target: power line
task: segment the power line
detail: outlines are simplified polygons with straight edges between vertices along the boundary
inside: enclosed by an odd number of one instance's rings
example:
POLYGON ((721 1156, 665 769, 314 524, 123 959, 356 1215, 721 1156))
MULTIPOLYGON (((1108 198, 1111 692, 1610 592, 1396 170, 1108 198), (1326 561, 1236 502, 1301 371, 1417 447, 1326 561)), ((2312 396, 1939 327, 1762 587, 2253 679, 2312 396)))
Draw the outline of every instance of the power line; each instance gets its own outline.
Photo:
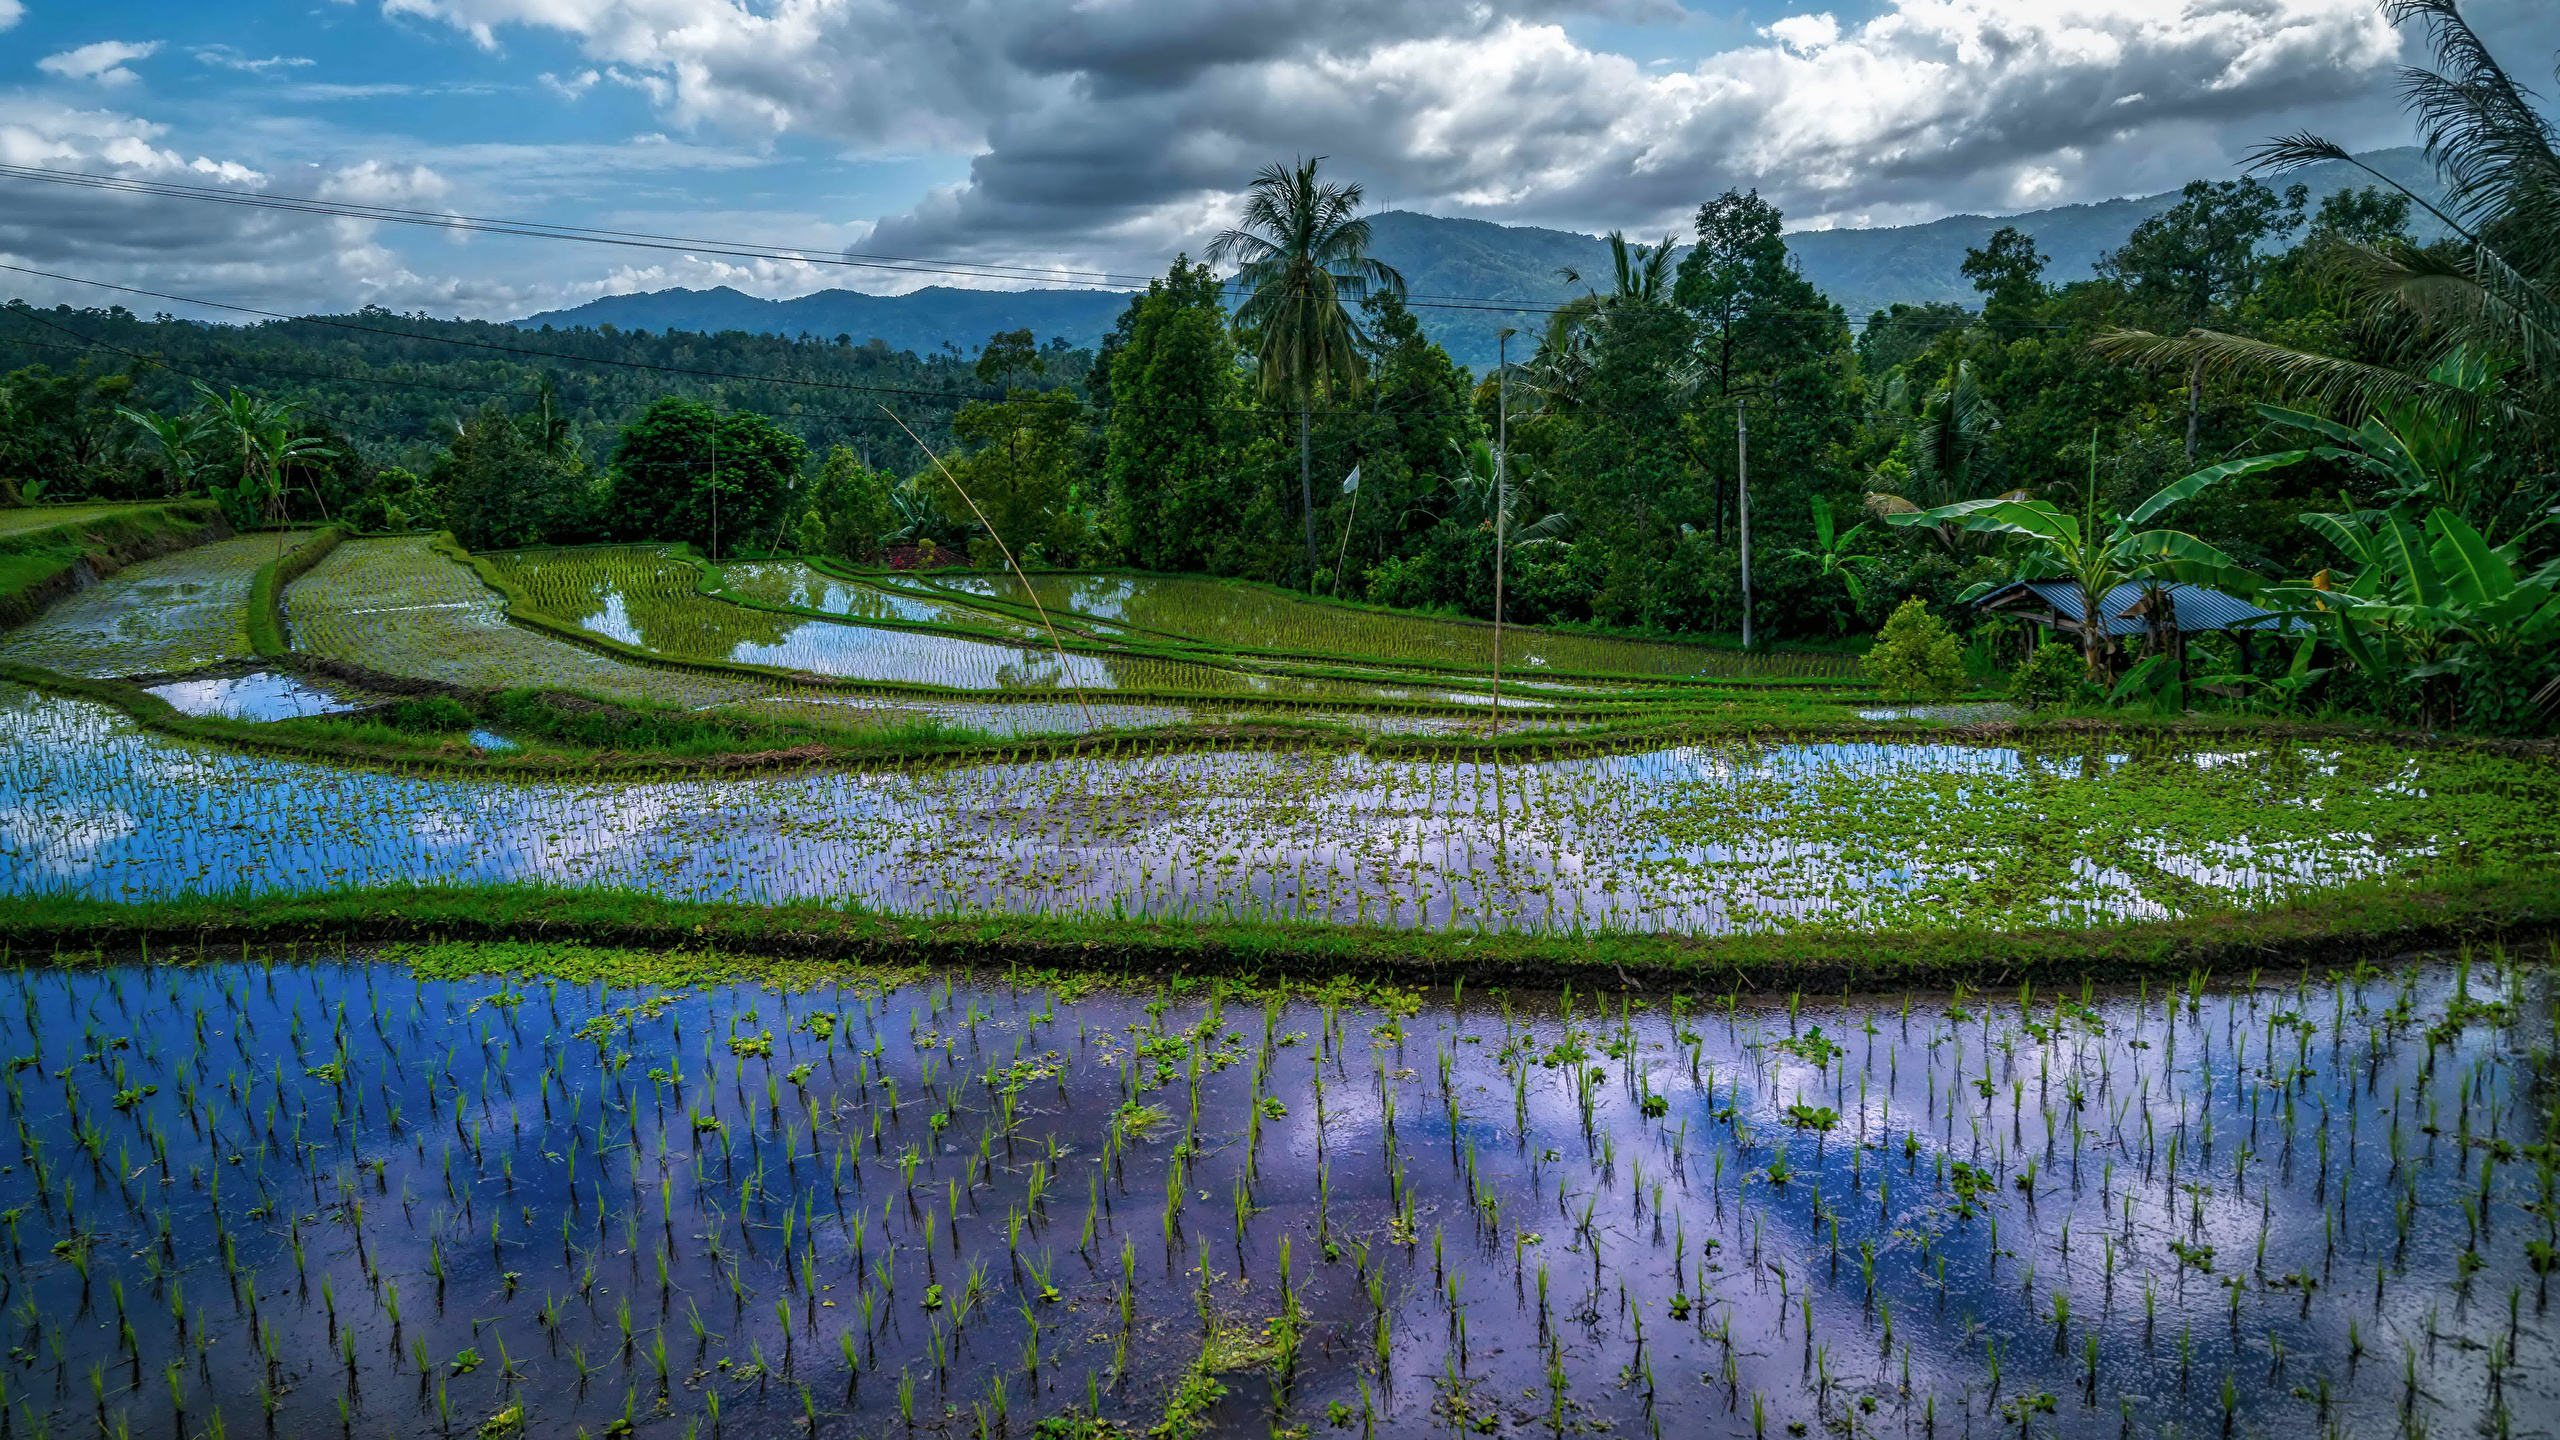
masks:
MULTIPOLYGON (((395 377, 295 370, 227 354, 216 362, 228 369, 337 383, 431 390, 448 393, 511 397, 523 394, 520 387, 505 388, 450 385, 395 377)), ((0 312, 17 316, 80 340, 78 345, 22 340, 13 343, 29 348, 71 351, 107 351, 190 380, 203 381, 157 354, 147 355, 104 340, 93 339, 44 317, 30 308, 0 305, 0 312)), ((837 420, 853 426, 882 427, 886 422, 868 415, 820 410, 803 410, 800 415, 837 420)), ((313 405, 313 409, 352 435, 353 425, 313 405)), ((931 422, 948 429, 948 418, 931 422)), ((433 341, 440 337, 414 336, 433 341)))
MULTIPOLYGON (((819 254, 824 248, 679 236, 300 197, 254 194, 211 187, 0 163, 0 177, 140 196, 183 199, 284 212, 528 238, 564 240, 619 247, 988 280, 1052 282, 1028 285, 1008 293, 1108 293, 1134 296, 1159 277, 841 251, 819 254)), ((1398 298, 1409 307, 1506 314, 1555 314, 1565 305, 1479 296, 1410 293, 1398 298)), ((1918 327, 1973 324, 1974 318, 1921 319, 1888 317, 1887 324, 1918 327)), ((1839 312, 1825 309, 1757 312, 1771 318, 1829 319, 1839 312)), ((2002 322, 2015 329, 2065 330, 2064 323, 2002 322)), ((1235 280, 1220 281, 1223 293, 1244 294, 1235 280)), ((1842 322, 1855 328, 1870 321, 1841 315, 1842 322)))
MULTIPOLYGON (((567 240, 628 248, 978 279, 1053 282, 1024 288, 1032 290, 1135 295, 1156 278, 1104 272, 867 254, 848 250, 822 254, 820 248, 666 235, 296 197, 253 194, 208 187, 0 164, 0 178, 38 181, 121 194, 182 199, 283 212, 527 238, 567 240)), ((1519 313, 1553 313, 1559 306, 1489 297, 1410 295, 1400 297, 1409 305, 1519 313)), ((1222 290, 1238 291, 1234 281, 1221 281, 1222 290)))
MULTIPOLYGON (((359 324, 330 317, 288 315, 272 311, 100 281, 0 262, 0 269, 184 304, 232 311, 290 323, 309 324, 409 340, 494 351, 573 364, 590 364, 756 384, 797 386, 843 392, 892 395, 964 404, 982 397, 964 393, 699 369, 642 361, 576 355, 454 336, 435 335, 359 324)), ((1258 407, 1132 405, 1128 408, 1157 412, 1264 415, 1275 413, 1258 407)), ((1307 409, 1309 415, 1370 414, 1401 416, 1460 413, 1464 411, 1377 411, 1354 408, 1307 409)), ((107 345, 146 363, 159 363, 136 353, 107 345)), ((1 307, 32 316, 32 308, 1 307)))

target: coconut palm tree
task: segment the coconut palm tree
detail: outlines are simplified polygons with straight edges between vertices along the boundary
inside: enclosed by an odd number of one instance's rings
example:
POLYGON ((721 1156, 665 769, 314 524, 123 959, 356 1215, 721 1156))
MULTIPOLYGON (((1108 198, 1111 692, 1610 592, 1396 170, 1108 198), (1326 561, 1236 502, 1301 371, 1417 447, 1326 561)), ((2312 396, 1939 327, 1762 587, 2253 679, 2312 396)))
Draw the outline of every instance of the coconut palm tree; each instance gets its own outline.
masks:
POLYGON ((1307 569, 1312 583, 1317 555, 1312 507, 1310 413, 1318 398, 1354 396, 1365 375, 1365 336, 1351 311, 1377 289, 1402 297, 1406 285, 1399 272, 1368 255, 1370 228, 1357 214, 1364 195, 1361 185, 1318 182, 1321 156, 1291 166, 1274 163, 1259 173, 1248 192, 1239 224, 1221 233, 1206 251, 1212 264, 1234 259, 1246 298, 1236 309, 1236 325, 1257 337, 1258 385, 1263 398, 1286 401, 1297 413, 1307 569))
MULTIPOLYGON (((1596 330, 1607 315, 1624 307, 1669 302, 1674 281, 1675 237, 1667 236, 1657 245, 1629 244, 1623 232, 1613 230, 1607 237, 1612 257, 1611 289, 1605 294, 1592 289, 1563 303, 1551 315, 1533 371, 1563 398, 1568 399, 1589 371, 1596 330)), ((1567 284, 1584 284, 1584 275, 1574 266, 1559 267, 1557 273, 1567 284)))
POLYGON ((2453 244, 2425 249, 2403 242, 2335 245, 2325 259, 2373 333, 2390 341, 2391 363, 2362 363, 2241 336, 2200 330, 2173 337, 2134 331, 2114 331, 2095 342, 2101 351, 2164 367, 2201 365, 2204 373, 2255 380, 2310 408, 2351 423, 2388 404, 2421 405, 2458 418, 2532 436, 2545 448, 2560 442, 2560 132, 2461 17, 2455 0, 2385 0, 2392 22, 2426 28, 2437 67, 2404 69, 2402 93, 2446 192, 2440 205, 2370 168, 2333 142, 2303 132, 2259 146, 2252 167, 2275 173, 2330 160, 2355 165, 2436 217, 2452 234, 2453 244), (2492 392, 2449 382, 2442 363, 2465 351, 2513 361, 2506 385, 2492 392))

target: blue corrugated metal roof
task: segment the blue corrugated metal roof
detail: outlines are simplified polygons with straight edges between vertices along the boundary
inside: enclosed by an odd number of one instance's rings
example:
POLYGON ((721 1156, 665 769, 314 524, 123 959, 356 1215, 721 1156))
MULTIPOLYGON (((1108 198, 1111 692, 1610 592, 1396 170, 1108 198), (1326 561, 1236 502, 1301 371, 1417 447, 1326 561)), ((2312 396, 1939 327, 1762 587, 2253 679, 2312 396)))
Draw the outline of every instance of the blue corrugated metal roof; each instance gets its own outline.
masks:
MULTIPOLYGON (((2277 615, 2223 592, 2185 583, 2174 583, 2159 587, 2170 594, 2180 631, 2187 633, 2230 630, 2302 631, 2312 627, 2300 618, 2277 615)), ((2100 599, 2099 610, 2112 637, 2144 634, 2148 626, 2139 608, 2149 587, 2127 583, 2112 588, 2100 599)), ((2067 579, 2042 579, 2004 586, 1976 603, 1987 608, 2022 590, 2032 592, 2052 610, 2076 620, 2083 610, 2079 585, 2067 579)))

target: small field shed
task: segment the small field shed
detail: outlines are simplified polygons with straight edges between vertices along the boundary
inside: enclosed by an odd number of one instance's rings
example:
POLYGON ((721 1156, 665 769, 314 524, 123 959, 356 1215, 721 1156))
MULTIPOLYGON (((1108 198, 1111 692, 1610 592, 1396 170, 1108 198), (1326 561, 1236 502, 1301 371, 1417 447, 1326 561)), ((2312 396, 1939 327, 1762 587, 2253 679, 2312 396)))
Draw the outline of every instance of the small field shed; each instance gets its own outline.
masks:
MULTIPOLYGON (((2313 628, 2307 620, 2270 612, 2222 591, 2182 582, 2153 586, 2129 583, 2112 587, 2099 600, 2096 612, 2108 638, 2145 637, 2147 650, 2156 650, 2162 640, 2182 654, 2184 637, 2198 633, 2228 632, 2246 657, 2257 634, 2306 633, 2313 628), (2154 615, 2155 597, 2162 613, 2154 615)), ((2065 578, 2013 582, 1984 595, 1974 603, 1983 612, 2020 619, 2078 644, 2083 643, 2084 616, 2080 586, 2065 578)))

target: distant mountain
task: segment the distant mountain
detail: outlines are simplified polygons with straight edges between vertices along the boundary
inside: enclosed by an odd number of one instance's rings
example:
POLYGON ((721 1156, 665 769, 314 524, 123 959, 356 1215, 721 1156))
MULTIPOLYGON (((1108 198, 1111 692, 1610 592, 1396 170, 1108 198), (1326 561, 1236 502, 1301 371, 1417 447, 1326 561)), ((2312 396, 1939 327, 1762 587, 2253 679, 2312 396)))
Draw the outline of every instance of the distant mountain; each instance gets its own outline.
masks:
POLYGON ((789 300, 765 300, 725 286, 707 290, 678 289, 607 297, 569 309, 536 314, 515 322, 518 326, 599 327, 608 323, 625 330, 744 331, 792 336, 805 333, 828 339, 847 334, 856 345, 878 337, 892 350, 928 354, 950 343, 966 354, 996 333, 1029 327, 1042 342, 1062 336, 1075 346, 1093 346, 1111 329, 1131 297, 1121 292, 1089 290, 993 290, 932 286, 900 296, 877 296, 846 289, 824 290, 789 300))
MULTIPOLYGON (((2122 245, 2136 225, 2178 203, 2175 191, 2148 196, 2053 208, 2005 217, 1960 215, 1912 226, 1796 232, 1787 241, 1804 274, 1856 319, 1893 302, 1955 301, 1971 305, 1980 298, 1959 272, 1966 249, 1980 247, 1994 231, 2007 224, 2031 234, 2049 261, 2045 277, 2053 283, 2085 278, 2103 256, 2122 245)), ((2271 181, 2276 188, 2303 183, 2314 208, 2331 193, 2375 184, 2371 176, 2345 163, 2332 160, 2271 181)), ((2441 188, 2418 147, 2399 147, 2358 157, 2394 180, 2434 199, 2441 188)), ((2421 237, 2440 231, 2421 213, 2413 218, 2421 237)))
MULTIPOLYGON (((995 332, 1023 328, 1079 346, 1095 345, 1111 328, 1130 297, 1109 291, 996 291, 935 286, 893 298, 832 289, 785 301, 763 300, 726 287, 615 296, 525 318, 519 326, 602 326, 639 330, 747 331, 882 340, 894 350, 929 352, 951 343, 967 353, 995 332)), ((1387 210, 1371 217, 1374 253, 1404 274, 1425 327, 1459 362, 1483 371, 1495 362, 1499 330, 1517 327, 1514 356, 1533 350, 1542 314, 1473 308, 1489 301, 1545 307, 1577 293, 1557 272, 1573 265, 1594 285, 1605 284, 1610 257, 1603 239, 1580 233, 1387 210)), ((1794 232, 1787 244, 1808 279, 1856 319, 1896 301, 1973 303, 1978 297, 1959 273, 1964 254, 2005 224, 2029 232, 2049 258, 2048 279, 2080 279, 2143 220, 2177 203, 2176 191, 2002 216, 1959 215, 1910 226, 1794 232)), ((2360 157, 2387 175, 2432 197, 2438 186, 2418 149, 2404 146, 2360 157)), ((2344 162, 2328 162, 2287 176, 2280 184, 2303 183, 2315 205, 2328 194, 2373 182, 2344 162)))

